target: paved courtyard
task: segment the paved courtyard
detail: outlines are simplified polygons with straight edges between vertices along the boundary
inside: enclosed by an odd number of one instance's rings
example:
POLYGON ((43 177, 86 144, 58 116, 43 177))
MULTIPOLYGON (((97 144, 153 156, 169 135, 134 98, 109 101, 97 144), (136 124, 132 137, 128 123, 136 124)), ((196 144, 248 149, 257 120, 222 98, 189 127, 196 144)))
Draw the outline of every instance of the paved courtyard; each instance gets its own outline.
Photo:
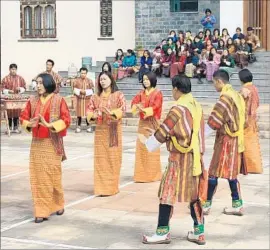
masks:
MULTIPOLYGON (((31 136, 25 133, 8 137, 2 133, 1 138, 1 249, 91 249, 95 248, 126 249, 146 248, 159 249, 244 249, 269 249, 269 139, 261 140, 261 145, 265 172, 261 175, 240 176, 240 180, 245 209, 245 215, 241 217, 229 216, 222 214, 223 207, 231 205, 230 195, 228 183, 224 180, 220 180, 218 190, 214 199, 212 213, 206 217, 206 236, 207 244, 202 247, 186 241, 187 230, 192 229, 192 223, 186 203, 177 204, 171 224, 173 241, 168 245, 145 245, 141 243, 142 235, 146 233, 151 234, 155 231, 157 221, 158 203, 157 194, 159 183, 139 184, 133 183, 136 133, 124 132, 123 143, 123 162, 121 176, 120 193, 112 197, 97 198, 93 196, 93 134, 82 133, 78 135, 71 130, 64 141, 68 159, 63 165, 63 181, 66 204, 66 213, 62 216, 51 216, 49 220, 40 224, 34 224, 32 214, 32 202, 29 181, 28 165, 31 136)), ((214 137, 209 137, 207 141, 207 151, 205 157, 205 162, 208 167, 212 152, 214 137)), ((165 168, 168 155, 164 147, 162 147, 162 163, 165 168)))

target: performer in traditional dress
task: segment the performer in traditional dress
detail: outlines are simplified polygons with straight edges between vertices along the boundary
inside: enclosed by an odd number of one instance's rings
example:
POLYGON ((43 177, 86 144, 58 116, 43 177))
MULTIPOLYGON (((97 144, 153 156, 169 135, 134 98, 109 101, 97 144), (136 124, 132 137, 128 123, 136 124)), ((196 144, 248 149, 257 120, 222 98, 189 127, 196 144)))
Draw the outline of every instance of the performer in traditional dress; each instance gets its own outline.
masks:
POLYGON ((115 81, 110 72, 101 72, 98 78, 97 93, 92 96, 91 97, 87 107, 87 118, 89 122, 91 121, 96 123, 94 157, 94 194, 101 196, 108 196, 116 194, 119 192, 119 179, 122 160, 122 128, 121 121, 126 109, 126 101, 123 93, 119 91, 115 81))
MULTIPOLYGON (((22 94, 26 89, 26 83, 24 79, 21 76, 17 75, 17 68, 18 68, 16 64, 10 64, 9 68, 10 74, 3 78, 1 84, 1 88, 3 92, 4 95, 13 94, 22 94)), ((20 133, 19 129, 18 128, 19 122, 19 118, 21 110, 19 109, 13 109, 7 111, 9 124, 10 131, 12 131, 16 133, 20 133)))
POLYGON ((64 99, 58 95, 53 93, 55 91, 56 85, 51 75, 47 74, 40 74, 37 78, 37 89, 39 96, 33 97, 27 102, 26 107, 21 114, 20 119, 23 128, 28 132, 32 131, 32 136, 33 136, 30 153, 30 181, 34 205, 35 222, 40 223, 47 219, 52 213, 56 212, 57 215, 62 215, 64 212, 64 195, 62 185, 62 178, 61 161, 66 160, 63 143, 63 138, 66 134, 71 121, 68 107, 64 99))
MULTIPOLYGON (((57 73, 52 70, 54 66, 54 64, 55 64, 53 60, 49 59, 46 62, 46 71, 45 71, 40 74, 45 73, 50 74, 53 78, 56 84, 56 88, 54 92, 54 93, 58 94, 60 92, 60 88, 62 84, 63 80, 63 78, 57 73)), ((38 80, 37 79, 37 78, 38 77, 34 78, 34 81, 38 80)))
POLYGON ((237 177, 239 173, 244 173, 242 162, 240 158, 241 153, 244 151, 244 135, 245 113, 245 103, 243 97, 236 91, 232 87, 229 83, 229 74, 223 70, 219 70, 214 73, 213 77, 214 85, 217 91, 220 92, 220 97, 213 109, 208 120, 208 124, 206 127, 206 131, 216 130, 216 138, 214 147, 214 151, 210 165, 209 170, 208 189, 207 200, 204 204, 204 214, 209 214, 212 203, 212 199, 218 184, 218 178, 223 178, 228 180, 231 191, 232 203, 232 208, 224 208, 224 213, 230 215, 243 215, 243 203, 240 191, 240 185, 237 177))
MULTIPOLYGON (((76 97, 76 106, 77 124, 76 133, 80 133, 81 131, 81 126, 82 118, 86 117, 86 106, 90 99, 91 95, 93 95, 94 91, 94 85, 91 79, 87 78, 87 74, 88 72, 87 68, 82 67, 80 70, 80 78, 76 79, 74 83, 74 93, 76 97)), ((92 127, 90 126, 89 128, 89 124, 87 120, 86 118, 86 120, 87 126, 88 126, 87 130, 88 134, 92 132, 92 127)))
MULTIPOLYGON (((159 126, 159 121, 161 117, 162 110, 163 96, 160 90, 156 89, 157 79, 155 73, 151 72, 147 72, 143 77, 143 84, 144 90, 140 91, 132 100, 131 104, 132 108, 132 113, 135 114, 139 111, 140 117, 138 133, 147 135, 148 131, 144 128, 150 128, 156 130, 159 126)), ((161 168, 160 153, 160 149, 158 149, 154 152, 148 152, 144 144, 141 143, 139 139, 137 139, 136 146, 136 158, 135 163, 134 182, 152 182, 160 180, 161 176, 161 168)))
POLYGON ((203 114, 201 106, 193 97, 191 93, 191 83, 188 77, 176 75, 172 80, 172 91, 173 97, 176 101, 176 105, 172 107, 163 123, 152 136, 147 139, 144 135, 139 134, 140 141, 144 143, 149 151, 154 151, 161 146, 161 144, 166 142, 168 152, 170 152, 168 166, 162 178, 158 195, 160 200, 158 224, 156 232, 153 236, 143 236, 143 243, 147 244, 170 243, 171 240, 169 222, 173 212, 173 207, 176 201, 183 202, 190 202, 190 206, 191 216, 194 222, 194 231, 189 231, 187 239, 200 245, 205 244, 204 229, 204 221, 202 207, 199 193, 203 183, 203 165, 202 156, 205 147, 204 142, 204 125, 203 114))
POLYGON ((248 173, 256 173, 258 174, 263 173, 262 160, 259 139, 257 121, 257 110, 259 106, 259 95, 256 86, 252 83, 253 77, 252 73, 248 69, 244 69, 239 72, 239 78, 243 85, 240 92, 245 100, 246 108, 246 116, 247 118, 246 123, 246 127, 244 131, 244 141, 245 149, 243 153, 243 160, 246 167, 248 173))

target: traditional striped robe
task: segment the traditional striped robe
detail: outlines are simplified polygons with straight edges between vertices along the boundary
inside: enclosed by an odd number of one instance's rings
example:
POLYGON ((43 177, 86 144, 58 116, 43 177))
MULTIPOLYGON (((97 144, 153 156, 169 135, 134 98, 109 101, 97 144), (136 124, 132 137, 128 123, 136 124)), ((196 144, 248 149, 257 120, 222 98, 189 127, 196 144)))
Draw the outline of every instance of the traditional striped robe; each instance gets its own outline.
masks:
POLYGON ((122 92, 116 91, 117 92, 107 94, 103 92, 100 96, 94 95, 91 97, 87 107, 87 118, 90 122, 94 112, 98 112, 98 117, 95 122, 97 123, 96 126, 94 143, 94 191, 95 195, 113 195, 119 192, 119 183, 120 171, 122 163, 122 129, 121 120, 126 108, 126 101, 122 92), (113 119, 102 110, 106 107, 114 113, 117 119, 113 119))
POLYGON ((261 152, 259 140, 257 121, 257 110, 259 106, 259 97, 257 88, 251 83, 245 83, 242 88, 241 93, 245 100, 246 108, 246 112, 247 118, 246 127, 244 131, 244 140, 245 150, 243 153, 243 160, 246 167, 248 173, 261 173, 263 172, 261 152))
POLYGON ((20 120, 24 129, 29 132, 32 130, 32 140, 30 152, 30 162, 29 166, 30 172, 30 181, 32 194, 34 205, 34 213, 35 217, 39 217, 48 218, 51 214, 64 208, 64 194, 62 184, 62 176, 61 161, 65 159, 64 147, 63 144, 63 136, 65 136, 71 120, 68 107, 64 99, 58 95, 51 94, 46 97, 32 98, 27 102, 26 107, 21 114, 20 120), (38 116, 38 114, 41 114, 47 122, 53 124, 53 129, 49 129, 41 125, 32 128, 26 127, 31 119, 38 116))
MULTIPOLYGON (((155 138, 161 143, 166 143, 167 149, 170 152, 168 166, 162 178, 159 191, 159 196, 161 204, 175 205, 176 199, 180 202, 188 202, 197 200, 203 184, 202 179, 203 174, 197 176, 193 176, 193 152, 181 153, 175 148, 170 137, 175 136, 179 145, 186 148, 190 146, 192 136, 193 120, 191 114, 188 109, 182 106, 174 106, 169 112, 165 120, 155 134, 155 138)), ((203 154, 205 149, 204 138, 204 121, 202 115, 201 124, 199 135, 201 156, 203 154)), ((204 170, 202 156, 201 159, 201 164, 202 170, 204 170)))
MULTIPOLYGON (((144 128, 150 128, 156 130, 158 127, 161 116, 163 99, 162 91, 156 89, 152 89, 149 93, 145 90, 140 91, 132 100, 131 105, 134 109, 134 104, 141 104, 145 112, 146 113, 140 112, 140 118, 138 130, 138 133, 146 135, 148 133, 144 128)), ((160 180, 161 176, 161 169, 160 152, 160 148, 154 152, 148 152, 148 151, 144 144, 141 143, 139 139, 137 139, 136 144, 136 154, 134 174, 134 182, 151 182, 160 180)))
MULTIPOLYGON (((9 75, 3 78, 1 84, 1 91, 6 89, 9 90, 13 90, 15 94, 20 92, 17 89, 18 87, 26 89, 26 83, 24 79, 21 76, 17 75, 13 76, 9 74, 9 75)), ((21 110, 19 109, 13 109, 11 110, 7 110, 8 116, 8 118, 18 118, 20 115, 21 110)))
POLYGON ((222 95, 218 101, 215 105, 210 115, 208 120, 208 124, 212 129, 217 130, 214 148, 214 152, 212 158, 209 169, 209 176, 219 177, 229 179, 236 179, 238 174, 240 173, 240 162, 241 164, 240 155, 238 152, 238 137, 230 137, 226 132, 224 127, 226 123, 232 133, 239 131, 239 124, 240 120, 238 111, 233 99, 226 95, 222 95))
MULTIPOLYGON (((82 94, 78 95, 80 96, 76 95, 76 113, 77 117, 86 117, 86 106, 89 101, 91 96, 89 95, 80 95, 82 94)), ((94 91, 94 85, 91 79, 87 78, 85 79, 79 78, 75 80, 74 84, 74 88, 76 88, 80 90, 90 90, 94 91)))

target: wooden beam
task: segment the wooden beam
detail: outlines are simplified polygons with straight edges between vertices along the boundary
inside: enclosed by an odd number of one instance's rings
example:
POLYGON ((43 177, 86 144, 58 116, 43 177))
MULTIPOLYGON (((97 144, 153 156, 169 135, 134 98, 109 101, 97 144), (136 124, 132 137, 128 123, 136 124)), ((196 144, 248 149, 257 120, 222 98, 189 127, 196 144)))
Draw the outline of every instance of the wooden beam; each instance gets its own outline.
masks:
POLYGON ((245 33, 248 26, 249 15, 248 11, 249 13, 249 0, 245 1, 243 1, 243 33, 245 33))
POLYGON ((266 50, 269 51, 270 51, 270 2, 266 0, 267 5, 266 10, 267 10, 266 17, 267 17, 266 20, 266 26, 267 24, 266 33, 267 40, 266 45, 266 50))

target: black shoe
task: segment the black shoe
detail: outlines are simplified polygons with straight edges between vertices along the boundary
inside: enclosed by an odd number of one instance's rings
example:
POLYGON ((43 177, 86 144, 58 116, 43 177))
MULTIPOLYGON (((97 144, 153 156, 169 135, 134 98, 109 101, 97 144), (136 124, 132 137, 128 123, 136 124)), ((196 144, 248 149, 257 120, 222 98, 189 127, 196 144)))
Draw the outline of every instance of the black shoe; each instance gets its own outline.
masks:
POLYGON ((37 217, 35 219, 35 223, 42 223, 44 221, 49 220, 47 218, 37 217))
POLYGON ((66 210, 62 209, 58 211, 57 210, 56 215, 62 216, 60 215, 63 215, 65 211, 66 210))

